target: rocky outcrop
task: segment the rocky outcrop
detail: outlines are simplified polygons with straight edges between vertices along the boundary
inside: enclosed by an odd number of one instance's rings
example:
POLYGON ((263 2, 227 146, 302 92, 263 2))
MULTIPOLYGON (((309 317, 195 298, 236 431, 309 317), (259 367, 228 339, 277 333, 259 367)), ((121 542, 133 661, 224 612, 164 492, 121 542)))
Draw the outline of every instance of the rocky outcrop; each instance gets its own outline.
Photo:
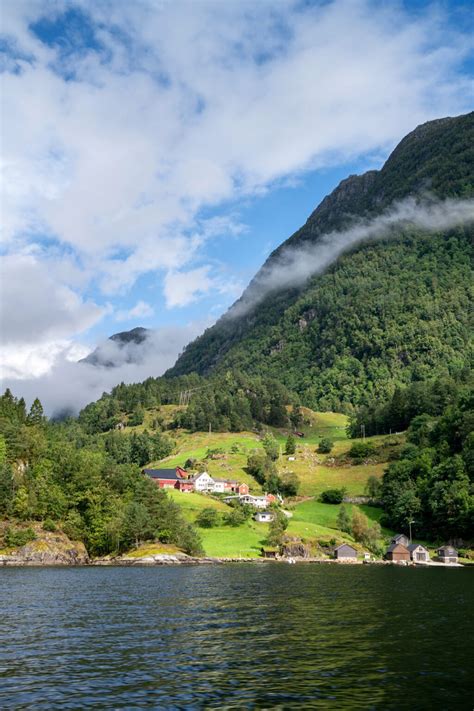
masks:
POLYGON ((71 541, 65 534, 58 532, 45 532, 41 531, 34 540, 16 549, 8 549, 0 554, 0 566, 38 566, 85 565, 90 562, 84 543, 71 541))

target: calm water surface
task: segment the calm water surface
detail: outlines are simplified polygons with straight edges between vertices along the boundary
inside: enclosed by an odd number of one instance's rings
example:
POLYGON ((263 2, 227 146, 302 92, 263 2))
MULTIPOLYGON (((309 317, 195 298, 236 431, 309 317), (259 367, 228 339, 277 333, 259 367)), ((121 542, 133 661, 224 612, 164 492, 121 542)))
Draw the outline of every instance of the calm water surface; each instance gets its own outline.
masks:
POLYGON ((473 685, 474 569, 400 569, 392 567, 306 566, 240 564, 233 566, 138 568, 0 569, 0 709, 87 709, 91 708, 216 709, 236 708, 253 709, 473 709, 473 685))

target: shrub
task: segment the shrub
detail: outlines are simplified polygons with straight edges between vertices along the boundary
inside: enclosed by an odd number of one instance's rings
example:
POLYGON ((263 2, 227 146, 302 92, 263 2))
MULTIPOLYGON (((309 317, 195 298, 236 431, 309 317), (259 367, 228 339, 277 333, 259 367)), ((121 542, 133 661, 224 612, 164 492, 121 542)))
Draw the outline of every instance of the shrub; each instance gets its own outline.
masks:
POLYGON ((220 522, 220 518, 218 513, 215 509, 211 508, 204 508, 199 514, 196 519, 196 523, 199 527, 204 528, 212 528, 218 526, 220 522))
POLYGON ((58 529, 57 528, 56 524, 50 517, 43 522, 43 529, 46 531, 50 532, 54 532, 58 529))
POLYGON ((15 547, 19 547, 25 545, 29 542, 36 539, 36 535, 32 528, 21 529, 17 529, 8 527, 4 534, 4 541, 7 546, 15 547))
POLYGON ((374 447, 372 443, 368 442, 355 442, 351 447, 349 451, 349 457, 358 462, 362 461, 372 454, 374 451, 374 447))
POLYGON ((317 450, 318 454, 319 453, 327 454, 331 452, 333 448, 333 442, 328 438, 323 437, 320 441, 317 450))
POLYGON ((233 527, 237 527, 244 523, 247 519, 245 512, 240 508, 234 508, 230 511, 224 515, 223 519, 225 525, 233 527))
POLYGON ((321 494, 321 500, 323 503, 334 504, 341 504, 346 493, 346 488, 341 488, 339 489, 335 488, 333 489, 328 489, 321 494))

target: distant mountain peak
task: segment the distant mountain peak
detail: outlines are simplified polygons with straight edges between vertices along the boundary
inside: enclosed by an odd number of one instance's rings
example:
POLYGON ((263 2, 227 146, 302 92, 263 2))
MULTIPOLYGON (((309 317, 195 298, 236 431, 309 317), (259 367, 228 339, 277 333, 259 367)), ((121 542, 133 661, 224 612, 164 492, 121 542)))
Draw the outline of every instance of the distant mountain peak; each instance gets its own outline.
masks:
POLYGON ((97 346, 97 348, 79 362, 101 367, 111 368, 116 367, 125 363, 140 363, 143 358, 143 348, 140 348, 149 338, 154 331, 143 327, 136 327, 128 331, 125 331, 114 334, 105 341, 97 346))

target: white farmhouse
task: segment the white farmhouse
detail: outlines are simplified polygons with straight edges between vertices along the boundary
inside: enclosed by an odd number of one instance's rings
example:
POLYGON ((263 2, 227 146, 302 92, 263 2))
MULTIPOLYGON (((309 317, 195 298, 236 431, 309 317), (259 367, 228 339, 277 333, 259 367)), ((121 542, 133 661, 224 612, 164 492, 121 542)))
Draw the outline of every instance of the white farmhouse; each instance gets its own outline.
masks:
POLYGON ((202 472, 194 477, 193 480, 195 491, 199 492, 210 491, 215 491, 215 482, 213 478, 206 472, 202 472))

